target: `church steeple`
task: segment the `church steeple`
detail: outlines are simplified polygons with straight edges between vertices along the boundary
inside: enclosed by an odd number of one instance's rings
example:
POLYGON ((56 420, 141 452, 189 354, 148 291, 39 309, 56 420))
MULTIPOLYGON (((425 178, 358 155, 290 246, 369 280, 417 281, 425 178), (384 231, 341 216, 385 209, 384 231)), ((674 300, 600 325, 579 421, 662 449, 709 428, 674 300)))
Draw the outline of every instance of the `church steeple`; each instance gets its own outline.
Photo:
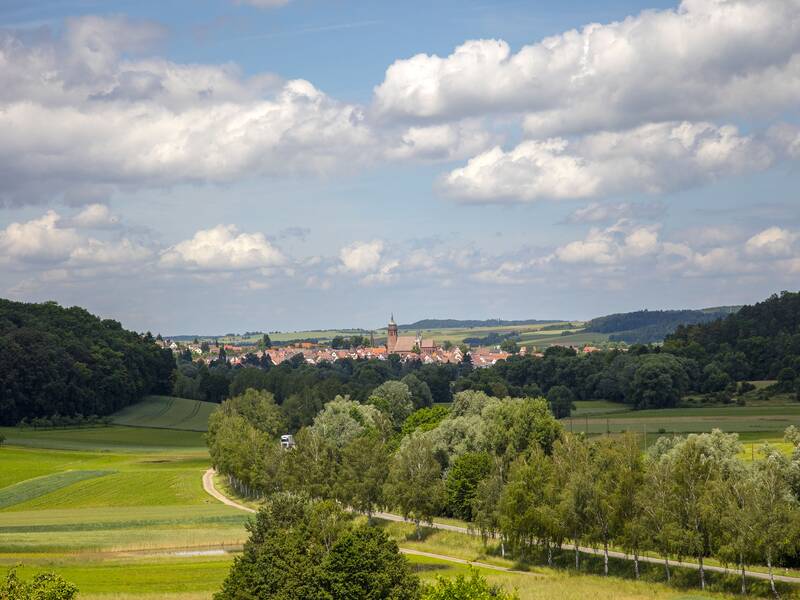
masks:
POLYGON ((387 330, 387 351, 391 353, 394 349, 397 343, 398 335, 398 327, 395 321, 392 312, 390 319, 387 330))

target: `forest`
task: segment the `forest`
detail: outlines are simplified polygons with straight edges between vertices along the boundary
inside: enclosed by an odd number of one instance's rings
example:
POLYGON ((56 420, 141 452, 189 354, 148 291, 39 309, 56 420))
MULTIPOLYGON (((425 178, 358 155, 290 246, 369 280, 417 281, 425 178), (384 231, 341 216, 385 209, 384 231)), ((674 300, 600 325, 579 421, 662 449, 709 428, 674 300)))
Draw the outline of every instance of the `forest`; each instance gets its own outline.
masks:
POLYGON ((667 310, 651 311, 645 310, 626 313, 621 313, 595 318, 588 322, 585 331, 589 332, 608 333, 610 341, 619 341, 635 344, 644 344, 661 342, 681 325, 689 325, 710 322, 724 317, 737 311, 739 307, 719 307, 719 308, 699 310, 667 310))
POLYGON ((0 425, 13 425, 22 420, 63 415, 89 417, 107 415, 141 399, 146 394, 170 393, 175 363, 171 350, 160 348, 150 334, 143 335, 123 329, 119 322, 111 320, 102 320, 79 307, 64 308, 53 302, 38 304, 19 303, 0 299, 0 425))

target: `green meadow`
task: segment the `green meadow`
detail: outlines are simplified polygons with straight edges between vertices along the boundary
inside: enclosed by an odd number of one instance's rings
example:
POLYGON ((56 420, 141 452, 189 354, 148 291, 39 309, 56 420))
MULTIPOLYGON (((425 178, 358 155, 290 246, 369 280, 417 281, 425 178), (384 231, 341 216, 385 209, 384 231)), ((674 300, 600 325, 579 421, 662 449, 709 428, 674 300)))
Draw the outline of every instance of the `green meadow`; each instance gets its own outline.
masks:
POLYGON ((113 415, 113 422, 118 425, 133 427, 140 427, 203 432, 207 430, 208 419, 216 404, 209 402, 164 396, 149 396, 139 403, 122 409, 113 415))

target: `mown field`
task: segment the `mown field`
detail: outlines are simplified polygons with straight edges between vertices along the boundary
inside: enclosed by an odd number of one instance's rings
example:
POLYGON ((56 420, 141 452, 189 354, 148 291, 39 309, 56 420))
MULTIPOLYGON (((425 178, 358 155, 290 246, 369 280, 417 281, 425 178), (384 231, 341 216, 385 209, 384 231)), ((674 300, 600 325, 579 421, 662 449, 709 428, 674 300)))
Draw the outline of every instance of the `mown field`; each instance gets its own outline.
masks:
POLYGON ((206 432, 207 428, 209 415, 217 405, 209 402, 164 396, 149 396, 139 403, 122 409, 113 415, 114 424, 132 427, 143 427, 206 432))

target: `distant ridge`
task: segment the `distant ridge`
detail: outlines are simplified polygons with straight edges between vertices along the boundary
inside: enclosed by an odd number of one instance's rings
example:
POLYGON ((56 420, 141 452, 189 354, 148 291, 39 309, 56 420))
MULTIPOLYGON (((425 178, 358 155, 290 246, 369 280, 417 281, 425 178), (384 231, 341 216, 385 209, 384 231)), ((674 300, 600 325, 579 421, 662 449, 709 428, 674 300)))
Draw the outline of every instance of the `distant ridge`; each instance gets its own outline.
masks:
POLYGON ((618 313, 595 318, 588 322, 584 331, 609 334, 610 341, 620 341, 628 343, 651 343, 663 341, 667 335, 671 334, 681 325, 693 325, 717 320, 739 311, 742 306, 723 306, 694 310, 644 310, 625 313, 618 313))
POLYGON ((433 329, 456 328, 497 327, 531 325, 566 322, 563 320, 539 320, 535 319, 523 320, 503 320, 499 319, 477 320, 435 319, 425 319, 409 324, 403 324, 398 326, 399 329, 433 329))

